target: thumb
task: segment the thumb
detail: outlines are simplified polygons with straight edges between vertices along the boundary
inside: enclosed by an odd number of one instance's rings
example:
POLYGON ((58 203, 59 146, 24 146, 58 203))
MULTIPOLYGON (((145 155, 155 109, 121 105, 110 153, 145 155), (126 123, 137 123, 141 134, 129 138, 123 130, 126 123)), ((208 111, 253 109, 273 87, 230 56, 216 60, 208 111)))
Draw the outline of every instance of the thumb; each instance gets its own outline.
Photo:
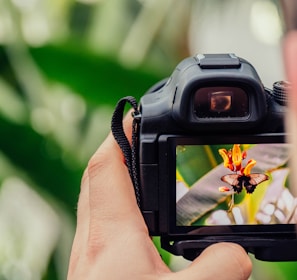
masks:
POLYGON ((241 280, 248 279, 251 273, 252 268, 252 264, 250 259, 247 254, 242 247, 236 244, 232 243, 217 243, 206 248, 200 256, 194 260, 194 262, 186 269, 176 274, 177 278, 175 279, 185 279, 192 280, 197 279, 202 279, 241 280))

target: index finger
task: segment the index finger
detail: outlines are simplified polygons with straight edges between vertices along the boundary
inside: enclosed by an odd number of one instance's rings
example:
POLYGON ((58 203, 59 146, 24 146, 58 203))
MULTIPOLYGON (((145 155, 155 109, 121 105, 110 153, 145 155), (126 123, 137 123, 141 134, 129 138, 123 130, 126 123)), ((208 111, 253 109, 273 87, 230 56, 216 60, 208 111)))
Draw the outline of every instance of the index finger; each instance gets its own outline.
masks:
MULTIPOLYGON (((110 134, 91 159, 88 165, 89 184, 90 218, 90 238, 95 240, 99 247, 102 240, 103 244, 106 238, 111 238, 114 233, 121 227, 129 228, 131 230, 136 230, 147 231, 146 226, 136 202, 134 189, 121 151, 112 134, 110 134)), ((132 116, 127 116, 124 121, 124 126, 126 134, 131 138, 132 122, 132 116)))

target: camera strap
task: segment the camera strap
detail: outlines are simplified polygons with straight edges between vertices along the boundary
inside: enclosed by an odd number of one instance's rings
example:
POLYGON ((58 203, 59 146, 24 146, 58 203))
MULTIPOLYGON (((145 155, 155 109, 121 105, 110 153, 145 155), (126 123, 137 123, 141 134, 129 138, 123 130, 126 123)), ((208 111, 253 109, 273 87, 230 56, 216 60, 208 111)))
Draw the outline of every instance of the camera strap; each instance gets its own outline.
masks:
POLYGON ((115 139, 117 142, 123 153, 128 170, 134 187, 135 193, 136 198, 138 206, 140 207, 140 193, 138 165, 137 142, 137 137, 138 123, 139 125, 141 115, 138 109, 138 105, 136 100, 133 96, 129 96, 123 98, 119 100, 117 104, 112 117, 111 126, 111 130, 115 139), (123 123, 124 111, 126 103, 128 103, 132 106, 134 110, 132 113, 133 118, 132 129, 132 141, 131 145, 124 132, 123 123))

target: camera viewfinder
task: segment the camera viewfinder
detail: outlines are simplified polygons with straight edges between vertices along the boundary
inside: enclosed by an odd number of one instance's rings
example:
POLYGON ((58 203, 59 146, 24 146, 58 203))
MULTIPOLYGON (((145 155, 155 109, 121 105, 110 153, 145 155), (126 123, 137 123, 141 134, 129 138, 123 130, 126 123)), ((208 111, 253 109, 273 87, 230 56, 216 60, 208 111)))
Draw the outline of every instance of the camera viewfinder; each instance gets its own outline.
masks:
POLYGON ((200 88, 195 92, 194 97, 194 112, 198 118, 241 118, 249 116, 249 99, 247 94, 242 88, 238 87, 233 87, 206 87, 200 88))

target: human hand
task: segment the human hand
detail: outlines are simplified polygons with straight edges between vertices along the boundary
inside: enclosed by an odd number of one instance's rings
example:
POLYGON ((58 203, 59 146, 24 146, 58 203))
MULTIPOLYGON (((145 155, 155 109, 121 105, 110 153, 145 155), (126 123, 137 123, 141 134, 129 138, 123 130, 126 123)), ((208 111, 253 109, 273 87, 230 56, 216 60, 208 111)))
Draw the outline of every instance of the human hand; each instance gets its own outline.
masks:
MULTIPOLYGON (((96 279, 162 279, 166 280, 183 279, 225 279, 232 280, 247 279, 251 272, 251 262, 245 251, 238 245, 230 243, 221 243, 210 246, 185 270, 175 273, 171 272, 162 260, 151 239, 144 221, 136 202, 134 191, 122 154, 111 133, 90 160, 82 178, 81 191, 78 204, 77 227, 72 249, 67 280, 96 279)), ((129 139, 131 135, 131 117, 127 117, 123 123, 129 139)))
POLYGON ((297 57, 297 30, 293 31, 291 31, 287 33, 284 39, 284 46, 283 50, 284 54, 284 61, 285 69, 288 81, 291 83, 291 86, 289 94, 290 94, 290 102, 289 104, 296 113, 297 105, 297 66, 296 61, 297 57))
MULTIPOLYGON (((292 30, 287 33, 284 37, 283 43, 283 47, 284 65, 287 79, 290 83, 290 87, 288 91, 288 106, 289 110, 287 112, 286 122, 287 128, 289 135, 287 140, 292 143, 291 148, 291 154, 295 155, 297 152, 297 129, 296 125, 297 113, 297 60, 297 30, 292 30)), ((295 172, 297 164, 297 157, 293 156, 290 160, 290 165, 293 171, 290 176, 290 184, 296 187, 297 181, 297 172, 295 172)))

